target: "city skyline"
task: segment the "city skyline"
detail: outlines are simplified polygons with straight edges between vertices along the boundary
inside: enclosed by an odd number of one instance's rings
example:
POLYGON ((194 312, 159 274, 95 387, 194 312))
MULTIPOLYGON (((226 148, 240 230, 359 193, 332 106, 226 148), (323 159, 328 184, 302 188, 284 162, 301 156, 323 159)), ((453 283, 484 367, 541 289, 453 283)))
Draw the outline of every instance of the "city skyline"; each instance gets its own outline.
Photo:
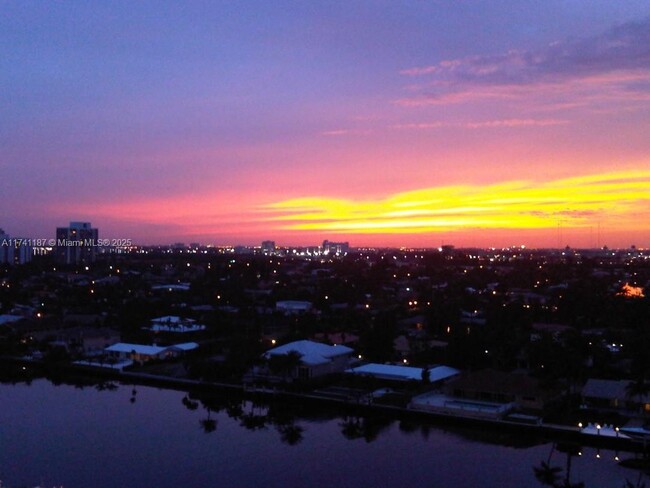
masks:
POLYGON ((351 246, 478 247, 524 245, 531 247, 650 247, 650 9, 645 2, 500 2, 474 4, 389 2, 319 3, 164 3, 4 3, 0 20, 0 144, 0 226, 12 236, 52 237, 56 227, 73 220, 92 222, 108 238, 128 238, 143 245, 182 242, 255 245, 272 238, 280 245, 316 245, 325 239, 350 242, 351 246))

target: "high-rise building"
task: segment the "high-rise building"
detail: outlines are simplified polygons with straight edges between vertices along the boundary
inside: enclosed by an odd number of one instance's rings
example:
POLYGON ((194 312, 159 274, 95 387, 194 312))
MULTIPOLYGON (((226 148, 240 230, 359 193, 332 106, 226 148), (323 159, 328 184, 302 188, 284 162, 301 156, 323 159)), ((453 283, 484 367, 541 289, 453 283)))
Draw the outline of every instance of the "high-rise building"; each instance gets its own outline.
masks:
POLYGON ((324 239, 322 247, 322 254, 334 254, 338 256, 347 254, 349 250, 349 242, 332 242, 324 239))
POLYGON ((31 262, 34 252, 33 246, 30 239, 20 238, 22 239, 17 239, 14 245, 14 264, 23 264, 31 262))
POLYGON ((24 238, 12 238, 1 229, 0 230, 0 264, 24 264, 31 261, 33 254, 32 240, 24 238))
POLYGON ((56 231, 56 257, 59 262, 65 264, 86 264, 94 262, 96 258, 97 245, 98 239, 98 229, 91 227, 91 223, 87 222, 70 222, 69 227, 59 227, 56 231))
POLYGON ((3 229, 0 228, 0 264, 5 264, 13 262, 13 248, 11 239, 9 235, 5 233, 3 229))
POLYGON ((270 255, 274 254, 276 248, 275 241, 270 240, 266 240, 261 243, 261 251, 263 254, 270 255))

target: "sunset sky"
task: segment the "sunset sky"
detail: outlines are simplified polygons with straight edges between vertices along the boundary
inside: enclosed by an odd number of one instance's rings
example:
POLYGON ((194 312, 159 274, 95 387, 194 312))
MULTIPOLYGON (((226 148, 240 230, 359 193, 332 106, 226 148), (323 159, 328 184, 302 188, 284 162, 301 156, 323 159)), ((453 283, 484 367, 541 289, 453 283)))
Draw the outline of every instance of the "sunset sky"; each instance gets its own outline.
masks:
POLYGON ((497 246, 650 247, 650 3, 643 1, 352 1, 60 2, 0 1, 0 227, 13 236, 48 238, 71 220, 91 221, 102 237, 130 238, 139 243, 256 244, 270 238, 280 245, 316 245, 324 239, 349 241, 354 246, 497 246))

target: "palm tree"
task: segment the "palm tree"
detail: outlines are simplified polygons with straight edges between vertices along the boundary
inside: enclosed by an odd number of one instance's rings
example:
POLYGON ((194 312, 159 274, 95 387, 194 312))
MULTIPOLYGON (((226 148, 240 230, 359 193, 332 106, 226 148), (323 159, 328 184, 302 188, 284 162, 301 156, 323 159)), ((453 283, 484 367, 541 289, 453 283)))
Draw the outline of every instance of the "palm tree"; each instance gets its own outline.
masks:
POLYGON ((639 472, 639 478, 636 484, 635 484, 627 479, 623 488, 646 488, 646 484, 642 481, 641 476, 642 478, 643 473, 639 472))
POLYGON ((275 374, 281 374, 285 382, 294 370, 302 364, 302 354, 293 350, 285 354, 275 354, 270 357, 268 361, 269 369, 275 374))
POLYGON ((563 470, 559 467, 553 467, 548 463, 542 460, 540 467, 533 467, 536 479, 541 483, 546 486, 557 486, 557 484, 560 479, 560 472, 563 470))
POLYGON ((208 413, 207 418, 205 419, 200 420, 200 424, 202 427, 205 433, 210 433, 216 431, 217 421, 213 419, 211 419, 211 408, 206 406, 206 409, 208 413))
POLYGON ((569 488, 572 487, 579 488, 585 484, 581 483, 571 484, 570 479, 571 470, 572 466, 572 457, 578 454, 580 448, 574 445, 568 445, 558 444, 558 450, 566 453, 567 457, 566 469, 566 473, 564 483, 558 486, 569 488))
POLYGON ((265 429, 268 419, 268 412, 263 412, 263 404, 252 401, 250 410, 248 413, 244 413, 239 417, 240 421, 240 425, 250 430, 265 429))
POLYGON ((565 480, 565 481, 560 484, 556 485, 557 487, 558 488, 585 488, 584 482, 570 483, 570 482, 565 480))
POLYGON ((196 401, 189 399, 189 395, 185 395, 182 399, 182 402, 185 407, 189 410, 197 410, 199 405, 200 404, 196 401))
POLYGON ((534 473, 537 480, 545 486, 550 486, 554 488, 585 488, 584 482, 571 483, 569 479, 571 468, 571 458, 575 453, 571 450, 567 450, 567 471, 563 480, 561 476, 562 468, 552 466, 547 462, 542 461, 540 467, 533 467, 534 473))
POLYGON ((637 397, 639 405, 640 405, 641 413, 645 416, 646 411, 644 407, 644 400, 646 396, 650 393, 650 383, 646 383, 643 377, 639 377, 638 379, 629 383, 626 388, 626 397, 631 398, 637 397))
POLYGON ((278 427, 278 431, 280 432, 282 442, 292 446, 297 444, 301 442, 303 438, 303 433, 304 429, 300 426, 293 423, 289 423, 291 424, 283 425, 278 427))
POLYGON ((283 373, 286 369, 286 355, 274 354, 268 358, 268 367, 269 371, 275 375, 279 375, 283 373))
POLYGON ((298 368, 302 363, 302 354, 297 351, 291 350, 286 355, 286 366, 288 374, 290 374, 298 368))
POLYGON ((361 425, 359 417, 346 417, 344 421, 339 424, 342 428, 341 432, 346 439, 351 440, 359 438, 363 436, 361 425))
POLYGON ((430 383, 430 375, 431 373, 429 368, 428 367, 422 369, 421 377, 423 384, 427 385, 428 384, 430 383))

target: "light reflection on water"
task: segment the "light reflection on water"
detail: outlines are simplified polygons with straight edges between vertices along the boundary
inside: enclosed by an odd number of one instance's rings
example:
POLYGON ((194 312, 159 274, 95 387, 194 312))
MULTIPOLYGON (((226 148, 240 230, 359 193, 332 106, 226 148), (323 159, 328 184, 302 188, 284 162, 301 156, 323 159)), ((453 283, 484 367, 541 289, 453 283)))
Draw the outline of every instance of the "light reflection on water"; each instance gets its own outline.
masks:
MULTIPOLYGON (((99 390, 95 387, 55 386, 45 380, 35 380, 31 386, 0 384, 0 478, 6 486, 33 486, 42 480, 49 486, 62 485, 67 488, 106 487, 282 487, 317 486, 354 487, 504 487, 539 486, 532 469, 543 461, 565 468, 567 455, 549 444, 537 445, 524 439, 466 429, 446 430, 440 427, 384 419, 336 416, 330 412, 283 405, 267 405, 225 396, 203 401, 182 392, 130 385, 99 390)), ((580 455, 571 458, 571 481, 584 481, 587 487, 623 486, 626 477, 636 481, 637 473, 616 465, 614 452, 583 448, 580 455)))

